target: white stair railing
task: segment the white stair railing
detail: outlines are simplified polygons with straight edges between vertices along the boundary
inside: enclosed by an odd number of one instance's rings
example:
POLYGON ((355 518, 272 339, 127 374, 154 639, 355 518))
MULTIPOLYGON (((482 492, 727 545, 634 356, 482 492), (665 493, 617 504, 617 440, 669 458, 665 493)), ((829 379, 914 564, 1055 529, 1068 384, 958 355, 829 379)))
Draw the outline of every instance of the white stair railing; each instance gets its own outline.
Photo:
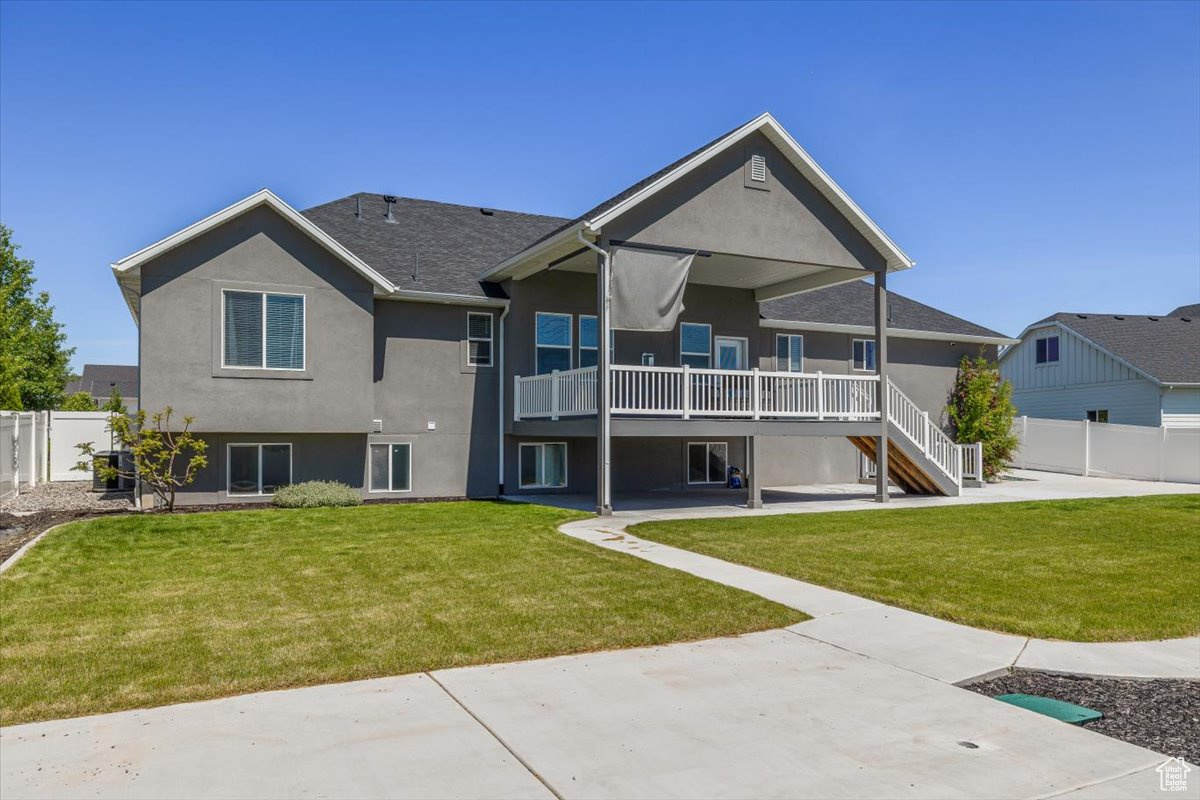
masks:
POLYGON ((956 444, 941 428, 931 421, 927 413, 923 411, 889 379, 888 384, 888 419, 915 445, 948 477, 961 487, 963 471, 963 458, 960 445, 956 444))

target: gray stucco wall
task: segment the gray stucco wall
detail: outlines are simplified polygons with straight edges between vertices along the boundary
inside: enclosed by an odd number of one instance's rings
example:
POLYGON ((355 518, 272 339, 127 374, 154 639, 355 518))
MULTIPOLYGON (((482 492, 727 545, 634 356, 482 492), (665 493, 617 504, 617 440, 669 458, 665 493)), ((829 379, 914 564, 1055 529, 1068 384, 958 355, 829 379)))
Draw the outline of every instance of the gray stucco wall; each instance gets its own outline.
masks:
POLYGON ((373 301, 371 284, 274 212, 262 206, 163 255, 142 267, 139 351, 142 407, 152 412, 170 404, 178 414, 195 416, 194 431, 250 431, 279 430, 282 419, 292 432, 369 432, 372 416, 372 327, 373 301), (301 372, 222 369, 220 293, 222 288, 296 293, 305 295, 305 369, 301 372))
POLYGON ((603 232, 607 240, 629 240, 762 258, 859 269, 881 269, 886 261, 762 133, 756 133, 739 146, 728 149, 607 225, 603 232), (754 151, 767 156, 769 175, 765 190, 750 188, 745 178, 745 162, 754 151))
POLYGON ((418 479, 413 492, 430 496, 494 496, 498 489, 498 367, 468 367, 465 348, 468 312, 493 314, 493 340, 499 313, 485 308, 380 300, 376 304, 374 340, 374 417, 382 420, 385 435, 414 443, 413 470, 418 479))

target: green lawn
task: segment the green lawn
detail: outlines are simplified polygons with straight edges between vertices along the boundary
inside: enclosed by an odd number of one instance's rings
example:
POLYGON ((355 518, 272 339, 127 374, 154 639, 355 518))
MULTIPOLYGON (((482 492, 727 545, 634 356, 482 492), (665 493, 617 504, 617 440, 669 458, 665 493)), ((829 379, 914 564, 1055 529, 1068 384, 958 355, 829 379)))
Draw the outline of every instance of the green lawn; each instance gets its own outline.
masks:
POLYGON ((539 506, 490 503, 446 503, 289 511, 279 510, 123 517, 75 523, 51 533, 0 579, 0 725, 216 697, 237 693, 603 649, 698 639, 789 625, 807 618, 803 614, 754 596, 577 541, 555 531, 556 526, 580 515, 539 506))
POLYGON ((1140 640, 1194 635, 1200 632, 1200 494, 1133 498, 1034 502, 691 521, 642 523, 629 531, 635 535, 972 626, 1038 637, 1080 641, 1140 640))

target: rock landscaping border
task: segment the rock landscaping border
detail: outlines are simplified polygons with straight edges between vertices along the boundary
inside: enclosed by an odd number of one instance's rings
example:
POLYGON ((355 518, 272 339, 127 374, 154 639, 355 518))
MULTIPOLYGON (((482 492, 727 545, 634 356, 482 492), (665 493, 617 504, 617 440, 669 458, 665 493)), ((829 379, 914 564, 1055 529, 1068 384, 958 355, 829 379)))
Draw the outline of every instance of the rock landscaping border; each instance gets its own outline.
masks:
POLYGON ((1192 764, 1200 763, 1200 681, 1170 679, 1138 680, 1086 677, 1018 670, 1008 675, 965 685, 965 689, 991 697, 1008 693, 1021 693, 1049 697, 1101 711, 1105 718, 1084 724, 1084 728, 1174 757, 1181 757, 1192 764))

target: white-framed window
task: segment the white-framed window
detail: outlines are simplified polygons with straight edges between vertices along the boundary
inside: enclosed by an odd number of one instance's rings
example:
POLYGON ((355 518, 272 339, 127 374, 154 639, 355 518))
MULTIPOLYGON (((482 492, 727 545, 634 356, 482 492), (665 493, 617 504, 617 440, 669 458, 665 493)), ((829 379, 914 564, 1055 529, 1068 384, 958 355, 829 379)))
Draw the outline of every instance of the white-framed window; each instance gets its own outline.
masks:
POLYGON ((535 320, 536 374, 547 374, 554 371, 563 371, 571 369, 572 333, 572 314, 536 312, 535 320))
POLYGON ((222 293, 222 367, 227 368, 247 368, 299 371, 305 370, 305 296, 298 294, 234 290, 224 289, 222 293))
POLYGON ((687 365, 699 368, 710 368, 712 361, 712 326, 704 323, 685 323, 680 323, 680 366, 687 365))
POLYGON ((493 360, 493 314, 486 312, 467 312, 468 366, 492 367, 493 360))
POLYGON ((519 447, 519 482, 521 488, 561 488, 567 486, 567 444, 563 442, 544 442, 542 443, 522 443, 519 447))
POLYGON ((1094 410, 1086 410, 1086 418, 1088 422, 1103 423, 1108 423, 1109 419, 1109 413, 1107 409, 1098 409, 1094 410))
POLYGON ((776 370, 784 372, 803 372, 804 359, 803 336, 792 334, 776 334, 776 370))
POLYGON ((869 339, 854 339, 852 343, 852 359, 854 371, 876 371, 876 341, 869 339))
POLYGON ((411 443, 369 443, 369 492, 411 492, 412 468, 411 443))
POLYGON ((1035 344, 1035 360, 1036 364, 1056 363, 1059 361, 1059 336, 1054 335, 1036 339, 1035 344))
POLYGON ((272 495, 278 488, 292 483, 292 452, 290 443, 229 443, 227 447, 227 494, 231 496, 242 495, 272 495))
POLYGON ((655 366, 655 353, 646 352, 641 354, 640 362, 642 366, 655 366))
MULTIPOLYGON (((580 368, 598 365, 598 342, 599 338, 598 325, 598 318, 594 315, 579 315, 579 321, 578 348, 579 352, 577 366, 580 368)), ((610 359, 614 357, 615 351, 615 331, 610 329, 609 335, 610 359)))
POLYGON ((688 450, 687 477, 688 484, 724 484, 727 479, 728 455, 728 446, 726 442, 689 442, 687 446, 688 450))

